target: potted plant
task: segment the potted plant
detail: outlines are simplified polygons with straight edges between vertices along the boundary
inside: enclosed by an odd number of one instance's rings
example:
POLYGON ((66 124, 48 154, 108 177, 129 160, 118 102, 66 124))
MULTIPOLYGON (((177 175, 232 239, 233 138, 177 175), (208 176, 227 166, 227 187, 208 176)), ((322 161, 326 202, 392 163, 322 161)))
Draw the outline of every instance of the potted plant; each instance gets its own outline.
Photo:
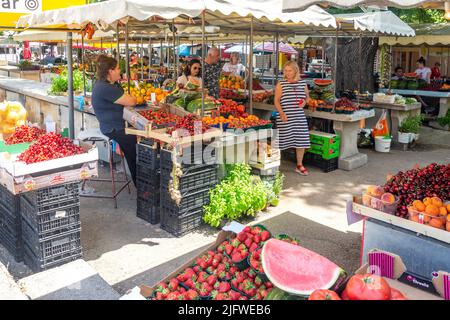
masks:
POLYGON ((415 140, 418 140, 419 132, 423 119, 423 115, 418 115, 414 116, 409 116, 403 120, 398 130, 399 131, 398 136, 398 142, 403 143, 409 143, 415 140))

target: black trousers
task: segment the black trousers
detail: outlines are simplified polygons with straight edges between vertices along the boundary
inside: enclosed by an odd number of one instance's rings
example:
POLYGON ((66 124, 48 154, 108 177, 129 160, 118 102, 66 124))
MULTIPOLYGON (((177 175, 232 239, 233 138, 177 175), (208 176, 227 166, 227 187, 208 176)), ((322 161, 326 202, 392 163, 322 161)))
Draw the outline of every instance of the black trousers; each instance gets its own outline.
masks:
POLYGON ((133 135, 129 135, 125 134, 125 129, 119 131, 115 130, 112 132, 105 135, 111 139, 115 140, 119 145, 120 148, 124 154, 130 171, 131 173, 134 184, 136 187, 136 150, 137 138, 133 135))

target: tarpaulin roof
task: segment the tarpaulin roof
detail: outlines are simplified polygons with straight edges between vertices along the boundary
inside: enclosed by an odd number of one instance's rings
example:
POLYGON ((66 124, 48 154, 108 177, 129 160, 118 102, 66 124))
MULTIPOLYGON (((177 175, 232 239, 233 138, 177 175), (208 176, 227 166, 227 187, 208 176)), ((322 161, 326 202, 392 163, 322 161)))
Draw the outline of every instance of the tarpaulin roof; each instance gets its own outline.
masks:
MULTIPOLYGON (((43 31, 31 30, 27 30, 13 36, 14 41, 22 41, 43 42, 53 42, 66 41, 67 37, 67 33, 59 31, 43 31)), ((93 39, 110 38, 114 38, 114 32, 108 32, 98 31, 94 33, 93 39)), ((81 40, 81 35, 77 33, 73 35, 73 40, 81 40)))
POLYGON ((403 8, 410 8, 422 6, 428 7, 432 7, 443 8, 444 6, 445 0, 376 0, 327 0, 323 1, 315 0, 283 0, 283 12, 293 12, 303 10, 305 8, 315 4, 344 8, 350 8, 360 6, 369 6, 373 5, 378 6, 387 6, 403 8))
MULTIPOLYGON (((263 48, 263 44, 261 44, 255 47, 255 51, 270 52, 274 52, 276 51, 276 47, 273 42, 267 42, 269 43, 264 43, 264 47, 263 48)), ((285 53, 288 54, 298 54, 298 53, 293 47, 288 44, 281 42, 279 42, 279 52, 285 53)))
POLYGON ((411 25, 416 32, 416 36, 411 38, 397 37, 380 37, 379 42, 380 44, 397 45, 401 45, 405 46, 410 45, 416 46, 423 45, 431 45, 429 46, 438 45, 450 45, 450 24, 446 23, 440 24, 425 24, 411 25))
POLYGON ((344 21, 353 23, 355 30, 367 31, 377 33, 389 34, 401 36, 414 36, 415 34, 414 30, 391 11, 376 11, 374 12, 355 13, 334 15, 338 21, 344 21))

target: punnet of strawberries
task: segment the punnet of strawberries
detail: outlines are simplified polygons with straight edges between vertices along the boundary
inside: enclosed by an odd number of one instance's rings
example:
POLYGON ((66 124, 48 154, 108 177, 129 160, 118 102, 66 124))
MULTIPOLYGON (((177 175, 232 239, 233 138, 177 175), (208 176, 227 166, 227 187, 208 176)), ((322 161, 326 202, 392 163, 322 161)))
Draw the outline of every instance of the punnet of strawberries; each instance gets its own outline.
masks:
POLYGON ((45 130, 43 130, 37 127, 33 126, 21 125, 23 126, 16 127, 14 133, 9 137, 5 139, 5 143, 6 145, 10 145, 22 143, 27 143, 32 142, 36 140, 41 136, 45 134, 45 130))
MULTIPOLYGON (((171 134, 179 129, 187 130, 191 136, 192 135, 201 134, 206 132, 210 127, 210 126, 203 123, 202 122, 198 117, 192 114, 187 115, 182 118, 179 118, 174 126, 168 129, 167 134, 171 134)), ((181 136, 183 133, 183 131, 181 131, 181 136)))
POLYGON ((256 225, 255 227, 247 227, 232 239, 222 242, 215 251, 209 251, 195 259, 194 265, 185 269, 179 274, 165 283, 159 283, 154 289, 151 300, 197 300, 201 299, 224 300, 263 300, 272 289, 273 285, 270 281, 264 282, 258 275, 257 271, 250 268, 240 271, 235 264, 236 263, 227 256, 233 256, 234 250, 234 260, 238 260, 238 253, 241 260, 248 256, 249 252, 256 252, 271 236, 269 232, 256 225))
POLYGON ((399 201, 396 214, 398 216, 406 218, 408 215, 408 211, 407 206, 411 204, 414 200, 422 200, 426 197, 432 197, 436 196, 445 201, 450 199, 450 164, 442 165, 434 163, 422 168, 414 168, 405 172, 400 171, 400 172, 390 178, 384 186, 384 190, 393 194, 398 197, 399 201))
POLYGON ((63 135, 52 132, 46 134, 39 137, 36 142, 29 146, 30 147, 18 156, 19 160, 29 164, 61 158, 86 153, 81 147, 75 145, 70 139, 61 136, 63 135))

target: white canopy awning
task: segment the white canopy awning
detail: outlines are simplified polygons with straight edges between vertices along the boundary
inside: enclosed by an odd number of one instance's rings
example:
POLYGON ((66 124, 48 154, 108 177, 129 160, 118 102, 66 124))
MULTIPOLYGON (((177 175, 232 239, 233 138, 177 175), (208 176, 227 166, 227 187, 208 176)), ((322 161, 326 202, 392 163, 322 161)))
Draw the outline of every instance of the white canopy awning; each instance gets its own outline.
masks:
MULTIPOLYGON (((51 32, 47 31, 27 30, 13 36, 14 41, 21 41, 44 42, 55 42, 66 41, 67 37, 67 32, 55 31, 51 32)), ((93 36, 93 40, 104 38, 105 39, 109 39, 114 37, 114 32, 97 31, 93 36)), ((76 41, 78 40, 81 41, 81 35, 77 33, 73 33, 73 40, 76 41)), ((90 41, 89 39, 85 41, 90 41)))
POLYGON ((415 31, 407 23, 403 22, 400 18, 390 11, 377 11, 373 12, 357 13, 335 15, 338 21, 352 22, 355 30, 367 31, 377 33, 390 34, 400 36, 415 36, 415 31))
POLYGON ((423 6, 443 9, 446 0, 327 0, 323 1, 315 0, 283 0, 283 12, 294 12, 303 10, 309 6, 317 4, 336 7, 343 8, 349 8, 361 6, 386 6, 404 8, 411 8, 423 6))
POLYGON ((425 45, 434 46, 441 45, 446 46, 450 45, 450 24, 446 23, 439 24, 417 24, 412 26, 416 33, 416 37, 380 37, 379 42, 381 44, 393 45, 408 46, 416 46, 425 45))
MULTIPOLYGON (((104 30, 114 25, 118 22, 145 21, 155 22, 174 19, 184 16, 193 23, 192 18, 199 17, 204 9, 207 14, 207 20, 215 20, 212 24, 232 28, 240 25, 239 17, 246 17, 251 15, 257 19, 262 19, 261 23, 268 21, 290 22, 295 24, 308 25, 336 28, 336 22, 333 16, 317 6, 313 6, 304 11, 293 14, 287 13, 282 13, 282 0, 269 0, 265 1, 249 0, 173 0, 164 4, 159 0, 110 0, 110 1, 41 12, 21 17, 18 22, 18 26, 27 27, 64 26, 70 28, 79 29, 88 23, 93 23, 99 28, 104 30), (238 18, 232 21, 226 19, 231 17, 238 18)), ((260 26, 256 23, 255 30, 260 26)))

